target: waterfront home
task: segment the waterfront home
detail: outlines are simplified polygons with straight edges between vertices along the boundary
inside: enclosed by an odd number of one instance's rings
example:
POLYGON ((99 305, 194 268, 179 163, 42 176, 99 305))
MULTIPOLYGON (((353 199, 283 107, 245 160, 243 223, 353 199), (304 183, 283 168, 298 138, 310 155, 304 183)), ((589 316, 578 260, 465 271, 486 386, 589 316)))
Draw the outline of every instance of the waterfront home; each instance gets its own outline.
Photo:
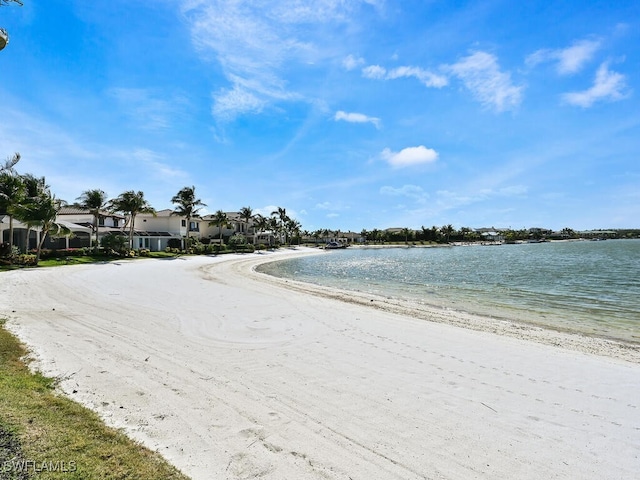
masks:
MULTIPOLYGON (((71 231, 71 235, 58 237, 47 236, 43 244, 43 248, 48 249, 55 249, 76 248, 88 246, 93 231, 91 227, 74 223, 58 216, 57 223, 67 228, 71 231)), ((13 221, 13 245, 19 248, 21 252, 25 252, 29 250, 36 249, 41 237, 41 229, 38 227, 31 228, 14 218, 13 221)), ((8 215, 0 215, 0 243, 9 241, 10 228, 8 215)))
POLYGON ((186 217, 174 214, 174 211, 170 209, 165 209, 156 212, 155 215, 151 214, 138 214, 135 219, 133 242, 133 249, 145 248, 154 251, 163 251, 169 246, 169 242, 172 238, 180 241, 189 234, 190 237, 200 241, 201 237, 201 227, 204 221, 200 218, 190 218, 188 226, 186 217))

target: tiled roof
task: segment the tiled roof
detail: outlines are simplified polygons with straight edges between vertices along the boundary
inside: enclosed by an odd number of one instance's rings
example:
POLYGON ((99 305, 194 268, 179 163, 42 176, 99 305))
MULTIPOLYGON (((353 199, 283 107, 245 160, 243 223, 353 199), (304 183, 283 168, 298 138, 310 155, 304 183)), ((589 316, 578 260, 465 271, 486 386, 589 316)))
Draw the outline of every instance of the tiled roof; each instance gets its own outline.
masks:
MULTIPOLYGON (((81 214, 92 215, 89 209, 79 207, 71 206, 63 206, 59 211, 58 215, 77 215, 81 214)), ((118 218, 125 218, 124 215, 119 214, 111 212, 104 210, 100 210, 100 216, 108 216, 118 218)))

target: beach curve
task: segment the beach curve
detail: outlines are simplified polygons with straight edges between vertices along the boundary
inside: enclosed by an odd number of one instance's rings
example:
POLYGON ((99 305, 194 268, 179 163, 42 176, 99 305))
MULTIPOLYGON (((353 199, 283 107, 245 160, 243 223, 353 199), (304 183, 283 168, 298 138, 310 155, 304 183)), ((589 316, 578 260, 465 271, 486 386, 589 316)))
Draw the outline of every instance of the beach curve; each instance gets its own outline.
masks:
POLYGON ((31 347, 40 369, 61 379, 61 388, 70 396, 98 411, 106 421, 158 451, 192 478, 547 478, 629 478, 640 469, 640 380, 638 363, 576 351, 412 317, 389 306, 359 304, 353 295, 329 292, 250 272, 258 260, 284 258, 285 252, 227 258, 198 257, 11 272, 0 276, 0 315, 9 318, 9 327, 31 347), (324 296, 310 295, 304 289, 313 288, 324 296))

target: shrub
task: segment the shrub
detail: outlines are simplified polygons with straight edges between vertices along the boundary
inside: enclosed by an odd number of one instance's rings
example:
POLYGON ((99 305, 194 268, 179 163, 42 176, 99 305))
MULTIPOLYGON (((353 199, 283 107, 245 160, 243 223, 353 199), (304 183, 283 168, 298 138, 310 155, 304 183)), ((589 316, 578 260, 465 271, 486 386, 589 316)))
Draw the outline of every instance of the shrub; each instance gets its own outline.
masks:
POLYGON ((101 241, 102 246, 108 254, 120 255, 121 256, 127 256, 131 254, 128 248, 128 242, 125 236, 110 233, 104 236, 101 241))
POLYGON ((206 247, 203 243, 197 242, 192 245, 191 249, 192 253, 198 254, 202 254, 206 252, 206 247))
POLYGON ((149 257, 150 255, 150 250, 148 249, 141 249, 138 251, 138 255, 142 257, 149 257))
POLYGON ((28 254, 20 254, 14 263, 20 265, 29 266, 33 266, 37 265, 36 259, 37 257, 36 255, 28 254))

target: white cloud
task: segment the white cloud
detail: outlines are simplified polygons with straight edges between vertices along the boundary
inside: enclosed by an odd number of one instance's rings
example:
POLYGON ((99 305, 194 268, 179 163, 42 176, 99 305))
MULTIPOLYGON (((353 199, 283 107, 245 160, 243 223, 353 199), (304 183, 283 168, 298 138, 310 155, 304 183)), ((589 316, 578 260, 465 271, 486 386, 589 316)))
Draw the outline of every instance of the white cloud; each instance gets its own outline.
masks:
POLYGON ((487 106, 492 106, 498 111, 503 111, 518 106, 521 101, 523 87, 512 85, 510 74, 501 72, 495 55, 484 52, 476 52, 445 68, 460 79, 478 101, 487 106))
POLYGON ((411 77, 415 78, 428 87, 440 88, 448 84, 448 79, 444 76, 436 74, 418 67, 410 66, 404 66, 398 67, 389 71, 383 67, 378 65, 370 65, 362 69, 362 75, 366 78, 378 80, 391 80, 401 78, 407 78, 411 77))
POLYGON ((398 152, 394 152, 387 148, 382 151, 380 155, 382 159, 386 161, 391 165, 395 167, 404 167, 422 164, 433 163, 436 161, 439 155, 435 150, 427 148, 421 145, 416 147, 408 147, 398 152))
POLYGON ((378 65, 370 65, 362 69, 362 73, 365 78, 374 79, 384 79, 386 75, 386 69, 378 65))
MULTIPOLYGON (((280 207, 276 205, 268 205, 258 208, 253 209, 254 215, 259 214, 265 217, 270 217, 272 212, 277 211, 280 207)), ((287 216, 293 219, 297 219, 301 213, 289 208, 284 207, 286 211, 287 216)))
POLYGON ((448 84, 448 79, 442 75, 438 75, 418 67, 402 66, 389 71, 386 78, 391 79, 395 79, 405 77, 413 77, 417 79, 427 87, 431 87, 440 88, 448 84))
POLYGON ((574 42, 571 46, 564 49, 541 49, 528 56, 525 61, 528 66, 535 66, 546 61, 557 61, 557 72, 562 75, 572 74, 576 73, 582 69, 584 65, 592 59, 595 53, 601 47, 601 42, 594 40, 583 40, 574 42))
POLYGON ((237 115, 248 113, 259 113, 265 107, 266 100, 258 98, 255 94, 242 88, 236 84, 232 90, 224 89, 213 95, 215 101, 212 110, 213 115, 218 118, 227 119, 232 119, 237 115))
MULTIPOLYGON (((259 113, 269 105, 284 100, 300 100, 301 96, 284 79, 284 72, 294 65, 309 65, 334 53, 331 47, 326 45, 326 24, 347 23, 353 21, 359 8, 372 3, 367 0, 352 0, 347 2, 338 0, 280 0, 276 2, 267 2, 256 0, 239 1, 217 0, 183 0, 183 12, 190 25, 192 41, 206 61, 216 61, 231 86, 214 94, 216 105, 212 108, 213 115, 219 115, 225 120, 232 120, 235 116, 245 113, 259 113)), ((353 58, 351 63, 358 63, 359 59, 353 58)))
POLYGON ((335 212, 349 210, 349 206, 344 204, 339 201, 325 201, 317 204, 313 207, 317 210, 321 210, 335 212))
POLYGON ((358 67, 364 64, 365 62, 364 58, 359 57, 357 58, 352 55, 347 55, 349 56, 345 57, 342 63, 345 69, 349 71, 353 70, 358 67))
POLYGON ((341 120, 352 123, 372 123, 376 128, 380 128, 380 119, 375 117, 371 117, 361 113, 356 113, 354 112, 350 113, 342 111, 337 111, 334 117, 335 122, 341 120))
POLYGON ((626 94, 625 92, 626 88, 625 76, 616 72, 610 71, 607 63, 602 63, 598 69, 593 86, 586 90, 579 92, 572 92, 564 94, 562 97, 565 102, 569 104, 587 108, 593 105, 596 101, 603 100, 615 101, 625 98, 626 94))

